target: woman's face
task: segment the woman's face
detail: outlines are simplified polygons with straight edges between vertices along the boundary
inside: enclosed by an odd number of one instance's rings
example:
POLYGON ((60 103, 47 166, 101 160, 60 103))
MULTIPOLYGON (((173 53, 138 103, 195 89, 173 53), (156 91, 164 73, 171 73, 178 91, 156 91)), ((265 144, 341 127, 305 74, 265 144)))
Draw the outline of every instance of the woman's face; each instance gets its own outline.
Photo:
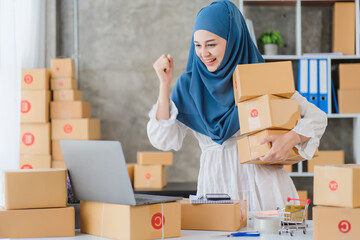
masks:
POLYGON ((198 56, 205 65, 207 67, 208 71, 213 72, 217 70, 220 65, 225 53, 227 41, 219 36, 208 31, 204 30, 197 30, 194 34, 194 43, 197 56, 198 56))

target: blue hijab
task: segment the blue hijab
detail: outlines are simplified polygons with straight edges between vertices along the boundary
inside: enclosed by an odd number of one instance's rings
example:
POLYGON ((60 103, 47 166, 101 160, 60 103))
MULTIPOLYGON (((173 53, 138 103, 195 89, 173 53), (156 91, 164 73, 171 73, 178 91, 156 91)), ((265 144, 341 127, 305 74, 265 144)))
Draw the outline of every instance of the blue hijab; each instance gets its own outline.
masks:
POLYGON ((208 6, 200 10, 195 21, 193 33, 198 30, 206 30, 227 40, 226 50, 222 61, 217 70, 210 73, 196 54, 194 47, 193 38, 192 40, 186 70, 179 78, 172 91, 171 100, 174 102, 178 109, 177 119, 190 128, 198 132, 208 136, 216 143, 221 144, 236 133, 239 129, 238 111, 234 101, 234 96, 232 80, 232 75, 235 69, 238 64, 243 64, 264 62, 263 58, 255 46, 250 36, 245 22, 238 8, 231 1, 217 1, 212 3, 208 6))

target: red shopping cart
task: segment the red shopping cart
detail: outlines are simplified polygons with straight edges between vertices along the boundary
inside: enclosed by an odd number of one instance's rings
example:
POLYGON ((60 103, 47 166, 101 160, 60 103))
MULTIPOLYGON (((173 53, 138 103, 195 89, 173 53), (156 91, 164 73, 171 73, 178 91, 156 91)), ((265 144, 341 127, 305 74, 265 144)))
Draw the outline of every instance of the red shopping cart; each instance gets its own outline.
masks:
POLYGON ((310 199, 299 199, 287 198, 287 203, 289 204, 286 204, 285 208, 279 210, 279 215, 281 219, 281 227, 279 231, 279 235, 282 235, 283 232, 289 233, 292 237, 294 233, 297 230, 302 230, 305 235, 306 233, 306 229, 308 226, 306 223, 306 219, 309 203, 310 205, 310 199), (297 204, 300 202, 305 202, 305 205, 303 205, 297 204), (291 201, 295 203, 294 205, 290 204, 291 201))

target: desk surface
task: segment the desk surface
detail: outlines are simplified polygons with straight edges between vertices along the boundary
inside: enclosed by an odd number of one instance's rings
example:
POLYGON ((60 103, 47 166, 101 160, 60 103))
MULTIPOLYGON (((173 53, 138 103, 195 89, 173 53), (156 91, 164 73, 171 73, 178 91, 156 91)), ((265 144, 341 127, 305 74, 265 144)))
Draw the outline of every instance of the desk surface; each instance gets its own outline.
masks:
MULTIPOLYGON (((181 237, 171 238, 172 239, 200 240, 204 239, 221 239, 226 240, 224 239, 230 240, 227 236, 230 232, 212 231, 187 230, 181 230, 181 237)), ((288 239, 295 240, 313 240, 312 221, 308 219, 307 223, 309 226, 307 229, 307 233, 304 235, 301 230, 295 231, 294 236, 290 238, 290 235, 285 233, 281 236, 277 235, 278 234, 272 235, 263 235, 259 237, 255 238, 256 237, 250 237, 232 238, 230 239, 249 240, 256 240, 254 239, 269 240, 288 239)), ((81 233, 77 229, 75 237, 53 238, 25 238, 21 240, 37 239, 42 240, 57 240, 61 239, 68 240, 73 240, 77 239, 86 240, 104 240, 108 238, 105 238, 81 233)))

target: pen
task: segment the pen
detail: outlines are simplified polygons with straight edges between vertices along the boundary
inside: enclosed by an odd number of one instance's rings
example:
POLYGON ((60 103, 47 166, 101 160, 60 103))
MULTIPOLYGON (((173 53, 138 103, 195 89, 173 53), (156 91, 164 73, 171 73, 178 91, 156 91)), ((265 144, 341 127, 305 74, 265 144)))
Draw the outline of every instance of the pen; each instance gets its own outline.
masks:
POLYGON ((251 232, 240 232, 232 233, 229 235, 226 236, 229 237, 240 237, 244 236, 249 237, 255 237, 260 236, 260 233, 257 231, 253 231, 251 232))

